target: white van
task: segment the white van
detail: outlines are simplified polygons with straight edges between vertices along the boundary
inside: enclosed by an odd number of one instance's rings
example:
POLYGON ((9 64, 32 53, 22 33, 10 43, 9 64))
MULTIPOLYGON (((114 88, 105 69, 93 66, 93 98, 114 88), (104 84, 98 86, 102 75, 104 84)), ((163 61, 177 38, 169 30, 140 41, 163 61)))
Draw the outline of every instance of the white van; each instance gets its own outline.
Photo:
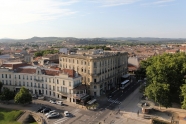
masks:
POLYGON ((63 102, 61 101, 57 101, 56 104, 61 105, 63 105, 63 102))
POLYGON ((69 117, 70 115, 71 114, 67 111, 64 111, 64 115, 65 117, 69 117))

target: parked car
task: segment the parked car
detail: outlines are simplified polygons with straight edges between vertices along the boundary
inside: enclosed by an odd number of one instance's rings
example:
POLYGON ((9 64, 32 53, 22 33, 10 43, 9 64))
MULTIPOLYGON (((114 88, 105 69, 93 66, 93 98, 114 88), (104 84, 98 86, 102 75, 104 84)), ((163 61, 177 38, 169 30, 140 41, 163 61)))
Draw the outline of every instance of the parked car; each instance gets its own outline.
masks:
POLYGON ((42 107, 38 108, 37 112, 40 112, 47 107, 44 106, 40 106, 42 107))
POLYGON ((38 96, 38 99, 41 100, 45 100, 45 96, 40 96, 42 95, 38 96))
POLYGON ((70 115, 71 114, 67 111, 64 111, 64 115, 65 117, 69 117, 70 115))
POLYGON ((46 108, 42 110, 41 109, 41 113, 47 113, 52 110, 50 108, 46 108))
POLYGON ((51 110, 53 111, 49 111, 49 112, 44 115, 47 116, 51 114, 56 112, 56 110, 51 110))
POLYGON ((59 115, 59 112, 55 112, 47 116, 48 119, 52 118, 59 117, 60 113, 59 115))
POLYGON ((63 105, 63 102, 61 101, 57 101, 56 104, 61 105, 63 105))
POLYGON ((56 102, 57 101, 53 100, 48 101, 53 104, 56 104, 56 102))

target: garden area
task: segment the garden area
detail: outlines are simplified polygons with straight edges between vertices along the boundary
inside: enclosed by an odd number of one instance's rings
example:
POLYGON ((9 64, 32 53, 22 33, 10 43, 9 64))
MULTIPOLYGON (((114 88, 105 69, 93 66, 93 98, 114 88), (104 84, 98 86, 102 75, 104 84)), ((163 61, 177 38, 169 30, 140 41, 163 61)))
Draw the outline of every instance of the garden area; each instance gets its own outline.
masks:
POLYGON ((0 124, 21 124, 15 120, 20 116, 21 113, 22 115, 22 111, 18 110, 14 110, 8 109, 0 108, 0 124))

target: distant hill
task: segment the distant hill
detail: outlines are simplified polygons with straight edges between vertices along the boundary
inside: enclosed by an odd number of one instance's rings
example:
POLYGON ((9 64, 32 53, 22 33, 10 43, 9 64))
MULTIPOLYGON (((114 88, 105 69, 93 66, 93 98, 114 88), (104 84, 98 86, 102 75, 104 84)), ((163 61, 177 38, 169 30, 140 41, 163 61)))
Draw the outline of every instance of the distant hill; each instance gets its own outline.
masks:
POLYGON ((121 43, 129 42, 132 43, 149 43, 153 42, 160 43, 182 43, 186 42, 186 38, 163 38, 139 37, 135 38, 129 37, 122 37, 106 38, 108 37, 102 38, 83 38, 65 37, 31 37, 33 38, 25 39, 12 39, 6 38, 0 39, 0 42, 37 42, 55 42, 66 41, 67 43, 74 44, 107 44, 112 42, 113 44, 114 42, 121 43))

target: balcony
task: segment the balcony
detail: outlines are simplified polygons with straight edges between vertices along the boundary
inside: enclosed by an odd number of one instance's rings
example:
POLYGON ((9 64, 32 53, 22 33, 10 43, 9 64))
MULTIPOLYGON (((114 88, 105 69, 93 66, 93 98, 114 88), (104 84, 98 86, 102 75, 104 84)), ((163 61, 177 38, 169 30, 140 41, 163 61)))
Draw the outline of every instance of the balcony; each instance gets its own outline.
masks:
POLYGON ((69 96, 73 94, 71 94, 66 92, 60 91, 57 92, 65 96, 69 96))
POLYGON ((40 82, 44 82, 44 80, 33 79, 35 80, 33 81, 40 82))

